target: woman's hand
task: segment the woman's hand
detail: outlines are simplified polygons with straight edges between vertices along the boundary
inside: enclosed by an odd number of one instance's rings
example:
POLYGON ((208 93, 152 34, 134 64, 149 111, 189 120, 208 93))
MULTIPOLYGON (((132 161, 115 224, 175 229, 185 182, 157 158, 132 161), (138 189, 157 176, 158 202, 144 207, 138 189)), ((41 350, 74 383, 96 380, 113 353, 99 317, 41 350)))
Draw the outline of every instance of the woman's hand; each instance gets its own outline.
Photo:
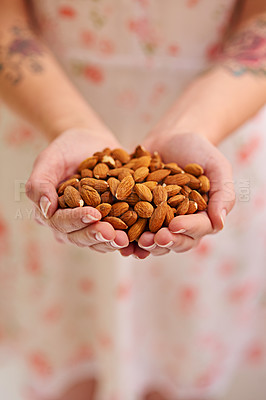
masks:
POLYGON ((232 172, 230 164, 220 151, 207 140, 201 136, 196 134, 189 133, 187 134, 176 134, 167 139, 163 134, 154 139, 151 135, 143 145, 152 152, 156 150, 160 153, 165 162, 175 162, 182 167, 189 163, 194 162, 202 165, 206 174, 210 180, 211 186, 208 208, 207 212, 199 212, 195 214, 178 216, 173 219, 167 228, 162 228, 155 234, 148 232, 143 233, 138 242, 138 246, 131 246, 126 249, 121 250, 122 255, 128 255, 133 252, 138 258, 144 258, 150 253, 154 255, 160 255, 165 254, 172 250, 176 252, 182 252, 190 250, 197 245, 202 237, 208 234, 214 233, 222 229, 224 225, 226 215, 231 211, 235 201, 232 172))
POLYGON ((72 129, 65 132, 58 137, 37 157, 30 177, 26 185, 26 192, 28 196, 36 205, 36 218, 39 222, 48 226, 52 229, 57 239, 61 242, 69 242, 81 247, 90 247, 97 251, 104 252, 116 250, 128 246, 128 239, 125 232, 116 230, 108 223, 99 221, 101 219, 101 215, 99 211, 92 207, 83 207, 76 209, 61 209, 57 210, 58 204, 58 199, 56 188, 60 182, 75 172, 80 162, 100 149, 108 146, 111 148, 120 147, 118 142, 111 135, 101 131, 92 131, 84 129, 72 129))

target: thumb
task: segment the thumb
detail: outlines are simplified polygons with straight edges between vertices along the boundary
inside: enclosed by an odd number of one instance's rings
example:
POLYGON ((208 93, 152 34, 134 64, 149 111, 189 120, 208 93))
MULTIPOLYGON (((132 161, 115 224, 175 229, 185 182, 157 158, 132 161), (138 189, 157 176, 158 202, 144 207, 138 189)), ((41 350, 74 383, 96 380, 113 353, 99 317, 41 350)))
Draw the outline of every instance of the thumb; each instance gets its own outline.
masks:
POLYGON ((64 167, 64 160, 57 147, 50 145, 39 155, 35 161, 32 172, 25 186, 27 195, 37 206, 43 214, 45 218, 50 218, 56 210, 58 205, 58 196, 56 190, 58 183, 63 179, 64 167))
POLYGON ((210 197, 208 207, 208 214, 210 219, 212 223, 213 229, 217 231, 223 229, 225 221, 226 216, 232 209, 235 203, 235 194, 232 174, 230 165, 229 165, 217 171, 212 170, 209 176, 211 183, 210 197))

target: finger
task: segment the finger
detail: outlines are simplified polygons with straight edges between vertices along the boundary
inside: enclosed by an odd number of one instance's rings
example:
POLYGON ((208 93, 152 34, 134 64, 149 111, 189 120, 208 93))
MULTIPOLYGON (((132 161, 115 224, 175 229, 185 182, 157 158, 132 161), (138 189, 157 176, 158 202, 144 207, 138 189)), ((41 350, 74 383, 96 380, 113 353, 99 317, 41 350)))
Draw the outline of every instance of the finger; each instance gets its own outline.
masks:
POLYGON ((57 241, 62 244, 68 243, 68 240, 66 234, 64 234, 60 232, 54 231, 53 234, 54 232, 54 236, 57 241))
POLYGON ((134 249, 133 257, 137 259, 141 259, 142 260, 146 258, 150 255, 150 252, 143 249, 138 246, 138 245, 137 243, 134 249))
POLYGON ((220 230, 224 227, 225 219, 226 215, 230 212, 233 207, 235 203, 235 194, 231 167, 229 163, 228 164, 224 162, 225 163, 221 163, 222 168, 214 168, 206 171, 207 176, 208 175, 211 182, 211 187, 209 195, 208 212, 209 217, 211 221, 214 230, 220 230))
POLYGON ((101 214, 96 208, 85 206, 87 207, 80 207, 73 209, 60 209, 55 212, 51 218, 47 220, 40 211, 36 207, 36 214, 37 218, 41 220, 54 230, 64 233, 68 233, 82 229, 89 225, 98 221, 101 219, 101 214))
POLYGON ((81 247, 86 247, 91 246, 98 243, 109 242, 115 239, 116 234, 114 229, 109 223, 100 221, 87 227, 77 231, 72 232, 67 234, 68 241, 81 247))
POLYGON ((211 221, 206 212, 199 212, 195 214, 185 215, 180 215, 174 218, 170 223, 168 228, 171 233, 182 234, 189 236, 194 239, 198 239, 207 234, 213 233, 213 229, 211 221))
POLYGON ((50 218, 57 209, 58 199, 56 188, 59 182, 64 178, 62 175, 65 163, 60 151, 56 145, 53 143, 38 156, 34 164, 32 172, 25 186, 27 196, 39 207, 45 218, 50 218))
MULTIPOLYGON (((168 228, 161 228, 155 235, 154 242, 161 248, 174 250, 176 252, 183 252, 187 251, 191 249, 195 246, 195 240, 192 238, 183 234, 174 234, 170 232, 168 228)), ((152 252, 157 251, 156 247, 152 252)))
POLYGON ((134 243, 128 243, 130 244, 126 247, 120 250, 120 254, 125 257, 127 257, 133 254, 134 252, 134 243))
POLYGON ((127 235, 124 231, 120 230, 116 230, 115 232, 116 236, 115 237, 112 241, 105 243, 96 244, 92 246, 93 249, 104 252, 108 252, 118 250, 124 248, 126 248, 129 244, 128 236, 127 235))
POLYGON ((158 246, 154 241, 155 234, 150 232, 144 232, 141 236, 138 243, 139 247, 147 251, 151 254, 157 256, 166 254, 170 251, 167 249, 163 249, 159 247, 158 246))

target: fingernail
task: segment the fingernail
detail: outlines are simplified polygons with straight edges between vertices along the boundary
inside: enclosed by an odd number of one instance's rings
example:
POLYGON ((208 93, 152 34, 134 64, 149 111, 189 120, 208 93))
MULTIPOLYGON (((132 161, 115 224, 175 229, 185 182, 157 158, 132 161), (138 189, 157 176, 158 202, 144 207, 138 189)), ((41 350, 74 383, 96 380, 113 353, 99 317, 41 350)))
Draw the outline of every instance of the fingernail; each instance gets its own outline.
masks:
POLYGON ((122 248, 126 246, 122 246, 118 245, 115 241, 110 241, 110 245, 115 248, 117 249, 121 249, 122 248))
POLYGON ((136 259, 140 260, 140 256, 139 258, 136 254, 132 254, 132 256, 136 259))
POLYGON ((109 240, 104 238, 100 232, 97 232, 95 235, 96 240, 97 240, 101 242, 109 242, 109 240))
POLYGON ((173 245, 174 243, 175 242, 172 241, 168 242, 168 243, 164 245, 159 245, 158 243, 156 244, 160 247, 169 247, 173 245))
POLYGON ((95 222, 99 220, 99 219, 90 215, 86 215, 81 218, 82 222, 86 224, 89 223, 95 222))
POLYGON ((48 217, 47 216, 49 208, 51 204, 50 200, 45 196, 42 196, 40 200, 40 208, 43 215, 47 220, 48 217))
POLYGON ((224 228, 225 220, 227 213, 225 209, 223 209, 221 213, 221 221, 224 228))
POLYGON ((145 250, 151 250, 155 248, 156 247, 156 243, 151 244, 153 245, 148 246, 144 246, 140 244, 139 243, 139 247, 140 247, 145 250))
POLYGON ((181 229, 177 231, 170 231, 175 234, 180 234, 185 232, 187 230, 183 229, 181 229))

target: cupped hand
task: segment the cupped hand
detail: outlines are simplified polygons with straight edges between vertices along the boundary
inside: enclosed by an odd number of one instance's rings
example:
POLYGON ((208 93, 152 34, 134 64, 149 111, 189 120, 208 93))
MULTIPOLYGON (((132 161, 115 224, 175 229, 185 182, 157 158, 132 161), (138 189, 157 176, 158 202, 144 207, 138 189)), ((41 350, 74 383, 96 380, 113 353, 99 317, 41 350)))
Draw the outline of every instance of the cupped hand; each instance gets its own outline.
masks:
POLYGON ((208 177, 210 181, 211 187, 207 212, 199 212, 195 214, 178 216, 173 219, 167 228, 162 228, 155 234, 148 232, 143 233, 138 242, 138 246, 132 246, 125 249, 121 250, 121 254, 126 256, 132 254, 140 258, 146 258, 149 254, 158 255, 166 254, 171 250, 177 252, 184 252, 189 250, 198 245, 201 238, 208 234, 214 233, 222 229, 224 225, 226 216, 234 206, 235 198, 231 165, 221 152, 205 138, 199 135, 191 133, 173 135, 168 138, 162 135, 154 139, 151 135, 143 145, 152 152, 157 150, 165 162, 175 162, 182 167, 190 163, 198 163, 204 168, 204 172, 208 177))
POLYGON ((75 209, 58 209, 58 198, 56 190, 59 183, 75 172, 80 162, 95 152, 107 147, 113 148, 120 147, 118 142, 110 135, 105 132, 93 131, 82 129, 72 129, 65 132, 58 137, 37 157, 30 177, 26 184, 26 192, 28 196, 36 205, 36 217, 37 221, 50 227, 53 231, 57 240, 61 242, 69 242, 81 247, 90 247, 95 250, 101 252, 113 251, 128 246, 128 239, 125 232, 116 230, 108 223, 100 221, 101 215, 99 211, 92 207, 83 207, 75 209))

